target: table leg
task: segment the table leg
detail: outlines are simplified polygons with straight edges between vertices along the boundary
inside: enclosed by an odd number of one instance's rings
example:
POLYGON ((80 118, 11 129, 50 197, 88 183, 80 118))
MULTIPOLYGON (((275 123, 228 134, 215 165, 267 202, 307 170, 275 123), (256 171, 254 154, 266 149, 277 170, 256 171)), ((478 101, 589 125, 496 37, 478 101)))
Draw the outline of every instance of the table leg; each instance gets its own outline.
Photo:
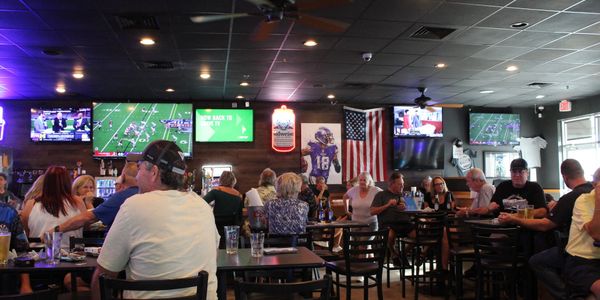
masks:
POLYGON ((224 271, 217 271, 217 277, 218 281, 217 294, 219 300, 226 300, 227 298, 227 281, 226 274, 228 274, 224 271))
POLYGON ((77 272, 71 272, 71 298, 74 300, 78 299, 77 298, 77 272))

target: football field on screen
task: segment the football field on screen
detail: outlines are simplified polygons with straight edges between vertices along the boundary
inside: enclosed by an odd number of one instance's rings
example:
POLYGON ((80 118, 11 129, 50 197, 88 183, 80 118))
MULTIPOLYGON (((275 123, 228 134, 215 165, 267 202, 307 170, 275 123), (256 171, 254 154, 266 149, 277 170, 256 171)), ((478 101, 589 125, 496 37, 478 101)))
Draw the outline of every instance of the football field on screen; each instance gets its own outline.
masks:
POLYGON ((93 150, 101 153, 108 152, 124 153, 135 152, 141 152, 150 142, 161 139, 173 141, 179 146, 186 155, 192 155, 192 104, 150 103, 95 103, 93 111, 93 150))
POLYGON ((470 124, 470 139, 477 141, 484 141, 488 144, 505 144, 517 141, 519 136, 519 116, 515 114, 499 114, 492 113, 488 114, 480 114, 471 117, 470 124))

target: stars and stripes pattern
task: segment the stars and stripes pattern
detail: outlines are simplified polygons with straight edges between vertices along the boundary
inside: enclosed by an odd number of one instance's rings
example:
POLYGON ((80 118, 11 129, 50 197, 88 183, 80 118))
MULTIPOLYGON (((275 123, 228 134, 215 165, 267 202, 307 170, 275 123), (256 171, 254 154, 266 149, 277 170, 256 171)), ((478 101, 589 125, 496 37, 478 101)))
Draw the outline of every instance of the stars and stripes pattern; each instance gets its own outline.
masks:
POLYGON ((343 177, 346 182, 355 177, 361 172, 365 171, 370 173, 375 181, 386 181, 386 175, 387 158, 386 151, 386 142, 383 138, 384 118, 385 109, 381 108, 362 110, 349 107, 344 107, 345 133, 345 139, 344 156, 345 160, 343 177))

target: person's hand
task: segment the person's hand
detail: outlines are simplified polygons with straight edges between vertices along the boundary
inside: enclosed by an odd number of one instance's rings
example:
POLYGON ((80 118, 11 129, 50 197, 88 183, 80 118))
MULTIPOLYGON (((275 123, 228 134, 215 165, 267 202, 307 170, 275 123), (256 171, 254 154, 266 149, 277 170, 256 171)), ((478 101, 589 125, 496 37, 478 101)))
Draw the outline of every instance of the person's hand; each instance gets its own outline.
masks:
POLYGON ((392 199, 389 200, 387 204, 389 205, 387 206, 396 206, 398 203, 397 199, 392 198, 392 199))
POLYGON ((16 209, 17 207, 17 201, 14 199, 9 199, 7 202, 8 205, 16 209))
POLYGON ((324 183, 321 184, 321 189, 322 191, 326 191, 328 188, 328 186, 324 183))
POLYGON ((516 218, 517 219, 513 214, 505 213, 501 213, 498 218, 499 222, 505 224, 510 224, 515 223, 516 218))
POLYGON ((495 202, 491 202, 488 207, 489 210, 491 211, 495 211, 499 209, 501 207, 495 202))
POLYGON ((468 208, 464 207, 458 207, 458 210, 456 211, 456 215, 460 217, 466 216, 467 214, 468 208))
POLYGON ((406 209, 406 205, 404 201, 401 201, 397 203, 396 209, 402 211, 404 211, 406 209))
POLYGON ((552 211, 557 204, 558 202, 555 200, 550 200, 552 201, 548 202, 547 207, 548 205, 548 210, 551 211, 552 211))

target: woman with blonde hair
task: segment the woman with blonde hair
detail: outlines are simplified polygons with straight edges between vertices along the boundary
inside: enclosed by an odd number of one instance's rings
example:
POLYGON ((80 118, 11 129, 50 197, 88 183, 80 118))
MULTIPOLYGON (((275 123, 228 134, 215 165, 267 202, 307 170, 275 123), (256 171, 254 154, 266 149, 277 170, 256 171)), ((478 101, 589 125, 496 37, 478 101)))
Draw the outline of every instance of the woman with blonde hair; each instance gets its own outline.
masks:
POLYGON ((276 185, 277 195, 277 199, 265 203, 265 210, 268 221, 269 233, 280 234, 292 234, 305 232, 306 225, 308 220, 309 204, 298 199, 298 195, 301 189, 302 181, 301 177, 293 173, 289 172, 283 174, 277 178, 276 185))
POLYGON ((39 197, 41 196, 43 187, 44 179, 44 173, 37 178, 29 189, 24 196, 23 207, 25 207, 25 206, 29 200, 34 200, 39 197))
POLYGON ((435 208, 435 200, 438 199, 438 211, 454 211, 455 207, 454 199, 452 193, 448 189, 446 185, 445 181, 441 176, 437 176, 432 179, 432 188, 431 193, 425 194, 425 201, 430 208, 435 208))
POLYGON ((95 179, 89 175, 81 175, 74 180, 72 184, 72 193, 73 195, 81 198, 84 202, 87 208, 94 208, 93 203, 95 197, 96 187, 95 179))
POLYGON ((242 221, 242 216, 243 204, 240 192, 235 189, 234 187, 237 182, 237 180, 234 173, 230 171, 223 171, 219 179, 219 186, 215 187, 204 196, 203 199, 213 207, 213 212, 215 216, 220 216, 235 215, 236 221, 236 225, 241 225, 242 221))

